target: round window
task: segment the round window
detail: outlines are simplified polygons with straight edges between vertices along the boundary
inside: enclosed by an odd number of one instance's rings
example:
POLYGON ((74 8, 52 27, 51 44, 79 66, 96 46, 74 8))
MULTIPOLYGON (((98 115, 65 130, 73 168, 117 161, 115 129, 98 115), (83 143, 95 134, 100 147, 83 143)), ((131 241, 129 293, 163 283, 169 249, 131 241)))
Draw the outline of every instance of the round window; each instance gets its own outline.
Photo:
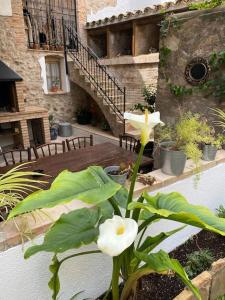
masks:
POLYGON ((194 85, 198 85, 204 83, 208 77, 209 71, 209 67, 208 63, 205 59, 201 58, 195 58, 188 64, 185 71, 185 75, 186 79, 190 84, 194 85))

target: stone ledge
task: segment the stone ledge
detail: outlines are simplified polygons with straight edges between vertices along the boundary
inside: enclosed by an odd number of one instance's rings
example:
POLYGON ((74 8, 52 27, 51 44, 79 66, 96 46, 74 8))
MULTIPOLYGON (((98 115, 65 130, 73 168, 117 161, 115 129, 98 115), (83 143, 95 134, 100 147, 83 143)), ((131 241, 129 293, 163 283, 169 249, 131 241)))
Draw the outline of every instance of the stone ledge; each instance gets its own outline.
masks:
MULTIPOLYGON (((174 183, 189 177, 195 174, 195 167, 194 163, 190 160, 189 159, 186 163, 184 171, 180 176, 173 176, 165 174, 159 169, 149 173, 148 175, 154 176, 156 180, 155 182, 152 186, 148 186, 141 183, 137 182, 135 186, 135 196, 138 197, 141 193, 145 191, 150 192, 156 190, 174 183)), ((213 161, 205 161, 201 160, 201 171, 205 171, 219 164, 224 163, 225 163, 225 150, 220 150, 217 152, 216 159, 213 161)))
POLYGON ((159 53, 153 53, 151 54, 142 55, 136 56, 123 56, 106 59, 102 59, 101 58, 100 63, 107 66, 118 65, 124 65, 143 64, 150 64, 159 63, 159 53))
MULTIPOLYGON (((46 209, 40 210, 42 212, 33 214, 29 213, 22 216, 16 217, 15 220, 11 220, 4 223, 0 223, 0 251, 3 251, 20 244, 32 237, 42 234, 51 226, 51 224, 59 218, 61 214, 65 213, 73 209, 79 209, 83 207, 89 207, 80 201, 76 200, 66 205, 61 205, 50 209, 46 209), (22 231, 24 235, 20 232, 22 231)), ((153 171, 148 174, 156 178, 156 182, 152 186, 144 185, 138 182, 136 183, 134 192, 135 198, 145 191, 147 192, 151 192, 191 176, 194 174, 194 166, 192 162, 188 160, 183 174, 177 177, 164 174, 159 170, 153 171)), ((217 165, 225 162, 225 150, 221 150, 217 152, 216 160, 212 162, 208 162, 202 161, 202 170, 206 170, 211 168, 217 165)), ((127 182, 127 187, 129 187, 129 182, 127 182)))

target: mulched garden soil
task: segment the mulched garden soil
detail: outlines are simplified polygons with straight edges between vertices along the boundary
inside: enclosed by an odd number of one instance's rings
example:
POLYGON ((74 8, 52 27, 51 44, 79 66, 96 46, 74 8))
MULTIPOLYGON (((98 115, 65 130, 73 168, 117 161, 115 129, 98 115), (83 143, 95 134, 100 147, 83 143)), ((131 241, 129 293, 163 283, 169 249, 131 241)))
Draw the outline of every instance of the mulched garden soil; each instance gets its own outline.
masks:
MULTIPOLYGON (((221 258, 225 258, 225 237, 206 231, 201 231, 200 233, 194 236, 185 243, 174 250, 170 253, 170 257, 177 259, 185 267, 187 260, 187 255, 197 251, 206 249, 210 250, 212 254, 216 261, 221 258)), ((145 300, 149 299, 156 300, 171 300, 177 296, 184 289, 184 285, 179 278, 175 277, 162 276, 157 274, 150 275, 142 277, 141 283, 142 289, 138 292, 136 300, 145 300)))

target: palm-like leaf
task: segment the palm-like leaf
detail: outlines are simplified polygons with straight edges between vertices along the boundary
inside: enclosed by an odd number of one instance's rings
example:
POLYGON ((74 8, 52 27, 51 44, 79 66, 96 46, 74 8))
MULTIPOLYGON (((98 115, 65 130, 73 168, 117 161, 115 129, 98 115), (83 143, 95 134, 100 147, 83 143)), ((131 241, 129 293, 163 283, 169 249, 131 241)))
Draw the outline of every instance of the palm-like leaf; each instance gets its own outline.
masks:
POLYGON ((27 166, 31 162, 25 163, 15 167, 10 170, 4 174, 0 174, 0 207, 5 206, 13 207, 24 198, 27 193, 36 190, 41 189, 39 185, 46 183, 46 181, 42 181, 29 178, 29 177, 34 176, 43 175, 36 172, 26 171, 27 166))
POLYGON ((215 121, 214 120, 214 124, 223 128, 225 128, 225 112, 222 110, 218 108, 214 109, 211 110, 214 111, 214 116, 218 117, 220 119, 215 121))

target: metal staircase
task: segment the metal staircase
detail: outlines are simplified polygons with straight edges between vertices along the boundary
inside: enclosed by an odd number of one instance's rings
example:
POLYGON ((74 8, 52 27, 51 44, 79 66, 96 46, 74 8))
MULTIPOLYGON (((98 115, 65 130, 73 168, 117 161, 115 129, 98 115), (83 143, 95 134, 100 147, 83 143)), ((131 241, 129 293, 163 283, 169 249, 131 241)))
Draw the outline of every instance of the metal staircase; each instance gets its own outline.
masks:
MULTIPOLYGON (((67 68, 67 72, 71 75, 69 71, 68 62, 72 60, 73 68, 78 70, 78 76, 82 77, 82 80, 86 83, 86 87, 92 91, 98 99, 98 104, 101 102, 102 105, 100 105, 107 120, 109 121, 114 117, 116 124, 113 125, 118 127, 116 131, 115 128, 111 128, 115 135, 118 135, 120 133, 124 133, 125 129, 125 121, 123 116, 126 109, 126 88, 121 86, 117 81, 115 77, 111 75, 108 69, 103 65, 101 65, 100 60, 94 52, 86 45, 82 41, 78 34, 64 24, 64 34, 65 56, 67 68), (107 117, 107 111, 112 115, 107 117), (107 107, 107 109, 103 109, 107 107)), ((110 121, 110 127, 112 125, 110 121)))

